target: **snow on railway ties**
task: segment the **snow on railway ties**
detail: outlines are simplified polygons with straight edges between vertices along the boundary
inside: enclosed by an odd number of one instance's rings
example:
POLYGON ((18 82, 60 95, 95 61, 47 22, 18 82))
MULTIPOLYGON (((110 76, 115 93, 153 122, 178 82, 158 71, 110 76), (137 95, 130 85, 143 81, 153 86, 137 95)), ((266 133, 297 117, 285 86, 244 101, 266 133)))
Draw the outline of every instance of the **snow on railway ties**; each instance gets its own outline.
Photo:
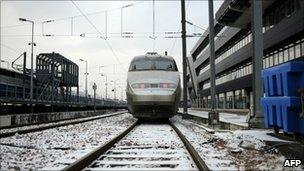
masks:
POLYGON ((142 124, 134 128, 126 137, 124 137, 121 141, 117 142, 114 146, 92 163, 89 167, 83 170, 107 169, 111 168, 122 169, 134 169, 138 168, 145 169, 164 169, 197 169, 190 155, 181 141, 170 125, 164 124, 142 124))

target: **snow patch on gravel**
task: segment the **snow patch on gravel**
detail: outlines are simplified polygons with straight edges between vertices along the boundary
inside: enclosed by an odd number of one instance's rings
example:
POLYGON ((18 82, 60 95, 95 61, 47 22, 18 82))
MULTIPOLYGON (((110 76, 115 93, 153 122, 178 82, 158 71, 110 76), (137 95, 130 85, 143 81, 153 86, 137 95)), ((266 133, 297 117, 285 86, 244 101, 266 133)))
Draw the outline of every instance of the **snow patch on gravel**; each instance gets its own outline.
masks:
POLYGON ((1 146, 0 155, 1 163, 0 170, 7 170, 11 169, 16 170, 34 170, 41 169, 46 166, 49 168, 55 166, 59 166, 64 167, 65 165, 74 161, 86 154, 98 146, 103 144, 110 139, 117 135, 131 125, 136 120, 129 114, 123 114, 114 116, 72 125, 65 126, 48 129, 43 131, 19 135, 19 134, 9 137, 0 139, 0 148, 1 146))
POLYGON ((262 169, 271 170, 284 170, 283 165, 285 157, 276 151, 272 151, 271 153, 264 152, 263 149, 266 146, 262 139, 266 139, 267 135, 261 136, 260 140, 258 135, 254 136, 250 135, 250 131, 218 132, 214 134, 210 134, 205 130, 197 126, 192 122, 184 120, 179 116, 176 116, 170 120, 182 131, 182 132, 192 144, 206 163, 211 170, 264 170, 262 169))

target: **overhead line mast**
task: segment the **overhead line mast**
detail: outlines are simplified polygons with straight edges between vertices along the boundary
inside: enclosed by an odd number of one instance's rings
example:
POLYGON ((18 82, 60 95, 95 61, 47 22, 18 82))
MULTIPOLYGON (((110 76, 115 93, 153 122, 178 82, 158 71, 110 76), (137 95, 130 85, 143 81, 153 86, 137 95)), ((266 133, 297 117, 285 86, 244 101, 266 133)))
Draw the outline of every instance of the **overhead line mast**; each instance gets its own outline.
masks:
POLYGON ((182 33, 182 46, 183 70, 183 114, 187 114, 188 113, 187 108, 187 89, 186 72, 187 72, 186 57, 187 52, 186 45, 186 21, 185 16, 186 18, 185 9, 185 0, 181 0, 181 15, 182 33))

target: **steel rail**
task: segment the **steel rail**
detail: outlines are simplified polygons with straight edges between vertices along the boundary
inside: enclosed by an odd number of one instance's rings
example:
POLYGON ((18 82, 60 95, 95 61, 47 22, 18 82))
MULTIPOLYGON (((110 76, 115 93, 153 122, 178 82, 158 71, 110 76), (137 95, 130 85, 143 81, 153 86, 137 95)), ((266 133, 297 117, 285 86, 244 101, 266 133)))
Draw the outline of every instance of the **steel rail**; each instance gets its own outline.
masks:
MULTIPOLYGON (((138 125, 138 121, 136 121, 127 129, 111 140, 105 144, 99 147, 93 151, 79 159, 73 163, 62 169, 65 171, 74 171, 81 170, 87 167, 88 166, 95 160, 110 149, 118 142, 122 139, 132 130, 138 125)), ((169 121, 169 124, 174 130, 182 141, 193 160, 199 170, 207 171, 211 171, 210 170, 206 164, 191 144, 187 139, 181 132, 173 123, 169 121)))
POLYGON ((179 137, 182 141, 186 147, 186 148, 190 154, 192 158, 199 170, 207 171, 211 171, 210 170, 206 164, 200 156, 196 151, 189 141, 187 139, 177 127, 170 121, 169 120, 169 124, 174 130, 178 135, 179 137))
POLYGON ((86 166, 90 165, 90 164, 104 153, 110 149, 115 144, 123 138, 132 130, 138 125, 138 121, 136 121, 124 131, 114 138, 109 141, 105 144, 97 148, 91 152, 64 168, 62 169, 65 171, 76 171, 84 169, 86 166))
MULTIPOLYGON (((99 119, 104 118, 105 118, 121 114, 127 113, 127 111, 121 111, 123 112, 119 112, 111 114, 106 114, 99 116, 101 117, 87 118, 76 118, 78 119, 82 119, 84 120, 80 120, 69 122, 58 124, 43 126, 30 129, 20 130, 14 131, 12 132, 0 133, 0 138, 3 138, 15 135, 16 133, 20 134, 24 134, 29 133, 40 131, 57 127, 66 126, 68 125, 82 123, 99 119)), ((73 120, 72 118, 71 120, 73 120)), ((43 124, 45 124, 44 122, 43 124)))
MULTIPOLYGON (((34 123, 29 123, 14 125, 2 126, 1 125, 0 130, 6 129, 17 128, 27 126, 31 126, 41 124, 55 123, 56 122, 64 121, 76 119, 83 119, 87 118, 100 116, 112 113, 121 112, 126 112, 126 110, 122 111, 115 111, 105 110, 104 111, 109 113, 104 113, 100 115, 88 116, 82 116, 75 118, 68 118, 57 120, 45 121, 34 123)), ((51 113, 32 113, 35 115, 40 115, 38 114, 45 115, 59 113, 61 112, 53 112, 51 113)), ((69 111, 72 112, 89 112, 87 111, 69 111)), ((98 111, 95 112, 104 112, 100 110, 98 111)), ((19 114, 10 114, 13 115, 21 115, 19 114)), ((23 115, 31 115, 29 114, 20 114, 23 115)))

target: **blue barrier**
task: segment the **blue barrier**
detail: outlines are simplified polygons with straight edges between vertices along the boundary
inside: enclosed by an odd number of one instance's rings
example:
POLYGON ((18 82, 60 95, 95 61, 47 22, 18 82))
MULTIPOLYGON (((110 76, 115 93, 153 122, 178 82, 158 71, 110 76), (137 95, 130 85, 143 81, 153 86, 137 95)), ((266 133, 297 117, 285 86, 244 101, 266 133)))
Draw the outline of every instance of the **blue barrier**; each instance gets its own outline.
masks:
POLYGON ((266 97, 277 96, 299 96, 298 90, 300 87, 304 87, 304 61, 289 61, 291 62, 281 64, 281 65, 276 66, 265 69, 262 72, 262 76, 264 84, 264 89, 266 96, 266 97))
POLYGON ((291 132, 304 133, 304 118, 300 118, 301 108, 301 104, 300 97, 267 97, 261 99, 261 103, 264 109, 264 117, 265 127, 268 128, 274 127, 281 128, 286 132, 291 132))
POLYGON ((300 118, 299 123, 299 132, 302 134, 304 134, 304 118, 300 118))

